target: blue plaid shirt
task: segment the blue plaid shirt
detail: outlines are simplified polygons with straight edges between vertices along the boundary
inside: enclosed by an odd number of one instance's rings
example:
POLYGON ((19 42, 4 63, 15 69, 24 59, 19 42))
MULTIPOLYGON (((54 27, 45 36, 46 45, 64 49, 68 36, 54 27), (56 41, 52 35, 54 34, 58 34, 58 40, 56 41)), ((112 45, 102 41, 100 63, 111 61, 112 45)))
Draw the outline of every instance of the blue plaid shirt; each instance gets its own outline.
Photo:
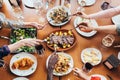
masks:
POLYGON ((1 47, 0 50, 0 59, 1 59, 5 56, 7 56, 10 52, 9 48, 7 47, 9 46, 4 45, 6 46, 1 47))

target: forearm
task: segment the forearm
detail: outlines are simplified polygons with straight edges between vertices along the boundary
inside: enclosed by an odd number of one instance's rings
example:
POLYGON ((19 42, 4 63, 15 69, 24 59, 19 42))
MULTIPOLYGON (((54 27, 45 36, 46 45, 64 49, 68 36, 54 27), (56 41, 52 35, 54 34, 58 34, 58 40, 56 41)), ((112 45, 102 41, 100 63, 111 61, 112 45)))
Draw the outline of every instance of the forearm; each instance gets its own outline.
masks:
POLYGON ((98 18, 107 18, 120 14, 120 6, 119 6, 115 8, 112 8, 102 11, 88 15, 89 18, 97 19, 98 18))
POLYGON ((115 25, 106 25, 108 26, 103 26, 95 27, 94 30, 107 33, 116 34, 117 34, 116 28, 118 27, 115 25))
POLYGON ((9 45, 8 46, 9 49, 11 53, 12 52, 23 46, 25 46, 25 44, 20 41, 17 42, 9 45))

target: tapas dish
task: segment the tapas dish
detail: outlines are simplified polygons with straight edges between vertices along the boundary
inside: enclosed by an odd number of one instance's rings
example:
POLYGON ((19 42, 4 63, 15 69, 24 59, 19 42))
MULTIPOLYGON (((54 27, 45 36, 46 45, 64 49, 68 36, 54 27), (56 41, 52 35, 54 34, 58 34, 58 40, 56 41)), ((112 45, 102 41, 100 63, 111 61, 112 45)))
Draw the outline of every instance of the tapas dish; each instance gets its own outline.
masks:
POLYGON ((81 28, 77 27, 78 24, 82 23, 82 22, 90 22, 93 26, 98 27, 98 25, 97 22, 93 18, 92 20, 86 19, 80 17, 76 17, 76 19, 74 20, 74 26, 76 30, 81 35, 85 37, 91 37, 94 36, 97 33, 97 31, 83 31, 81 28), (77 28, 76 27, 77 27, 77 28))
POLYGON ((83 63, 89 62, 90 63, 94 66, 99 64, 100 63, 102 59, 102 55, 100 51, 98 49, 94 48, 87 48, 83 50, 82 49, 81 55, 81 59, 83 63))
POLYGON ((72 14, 71 13, 68 8, 67 8, 64 6, 57 6, 51 9, 47 12, 47 19, 50 24, 54 26, 60 26, 64 25, 70 21, 71 17, 68 16, 72 14))
MULTIPOLYGON (((21 28, 19 29, 12 29, 10 37, 10 43, 12 44, 20 40, 27 38, 36 38, 37 34, 37 30, 34 28, 21 28)), ((24 46, 20 48, 15 51, 16 52, 34 52, 35 48, 34 50, 34 47, 32 47, 24 46)))
POLYGON ((96 0, 82 0, 78 0, 79 5, 81 5, 82 7, 82 1, 85 2, 83 4, 86 4, 84 6, 90 6, 94 4, 95 4, 96 0))
POLYGON ((36 57, 31 54, 23 52, 22 53, 14 55, 11 59, 10 62, 10 71, 14 74, 20 76, 27 76, 33 73, 33 71, 34 73, 37 67, 37 62, 36 57))
POLYGON ((89 80, 107 80, 105 76, 99 74, 95 74, 90 76, 92 78, 89 80))
POLYGON ((61 29, 62 30, 58 30, 51 32, 53 33, 50 33, 46 39, 47 43, 47 45, 50 49, 55 50, 55 47, 57 47, 57 51, 65 51, 71 49, 76 43, 76 39, 74 34, 71 30, 61 29))
POLYGON ((115 15, 117 16, 112 17, 112 22, 117 25, 118 23, 119 25, 120 19, 120 15, 115 15))
MULTIPOLYGON (((53 75, 60 76, 66 75, 70 73, 72 70, 74 65, 72 57, 66 53, 62 52, 58 52, 55 54, 58 54, 58 58, 59 56, 58 61, 55 65, 55 67, 53 71, 53 75)), ((47 58, 46 67, 48 67, 48 63, 50 56, 47 58)))

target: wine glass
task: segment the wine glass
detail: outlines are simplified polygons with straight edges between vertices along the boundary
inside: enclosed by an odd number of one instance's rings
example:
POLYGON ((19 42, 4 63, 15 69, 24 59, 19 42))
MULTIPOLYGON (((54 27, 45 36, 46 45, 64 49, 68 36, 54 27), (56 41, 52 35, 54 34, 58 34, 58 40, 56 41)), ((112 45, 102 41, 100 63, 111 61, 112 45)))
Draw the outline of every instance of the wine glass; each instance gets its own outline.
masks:
POLYGON ((104 0, 101 6, 101 9, 104 10, 111 8, 113 8, 113 6, 111 6, 111 0, 104 0))
POLYGON ((35 46, 36 51, 39 56, 43 56, 44 54, 45 49, 43 45, 41 44, 35 46))
POLYGON ((93 68, 93 65, 91 63, 87 62, 83 65, 82 70, 87 73, 93 68))

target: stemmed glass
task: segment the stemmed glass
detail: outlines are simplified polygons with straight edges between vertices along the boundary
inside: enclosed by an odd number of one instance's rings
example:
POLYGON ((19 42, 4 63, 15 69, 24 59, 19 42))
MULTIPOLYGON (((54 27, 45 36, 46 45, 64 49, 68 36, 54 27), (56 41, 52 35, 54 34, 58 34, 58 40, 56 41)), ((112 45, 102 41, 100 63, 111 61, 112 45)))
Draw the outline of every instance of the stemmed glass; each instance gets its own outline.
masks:
POLYGON ((46 16, 45 16, 47 8, 46 9, 46 5, 43 4, 45 3, 41 0, 33 0, 33 4, 39 17, 39 22, 41 25, 42 26, 45 24, 46 16))
POLYGON ((87 73, 93 68, 93 65, 91 63, 87 62, 83 65, 82 70, 87 73))

